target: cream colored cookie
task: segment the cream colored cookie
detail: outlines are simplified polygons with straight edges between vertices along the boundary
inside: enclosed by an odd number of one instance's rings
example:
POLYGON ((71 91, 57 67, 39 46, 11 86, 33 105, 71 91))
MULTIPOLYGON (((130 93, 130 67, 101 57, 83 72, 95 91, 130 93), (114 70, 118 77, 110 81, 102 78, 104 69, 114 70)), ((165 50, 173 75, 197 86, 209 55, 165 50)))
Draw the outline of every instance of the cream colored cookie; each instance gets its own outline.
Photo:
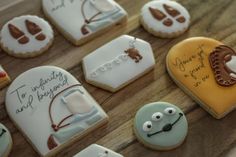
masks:
POLYGON ((108 31, 116 24, 122 24, 126 23, 127 19, 127 14, 125 10, 117 3, 113 0, 75 0, 71 1, 57 0, 42 0, 43 9, 45 14, 61 33, 71 42, 76 45, 80 45, 91 40, 100 35, 108 31))
POLYGON ((2 88, 8 85, 9 84, 11 80, 9 76, 6 71, 5 71, 1 65, 0 66, 0 88, 2 88))
POLYGON ((5 24, 2 29, 0 34, 1 40, 0 38, 0 43, 2 47, 2 49, 10 55, 21 58, 25 58, 34 57, 44 52, 52 45, 53 39, 54 38, 53 31, 51 27, 48 22, 41 18, 36 16, 26 15, 14 18, 5 24))
POLYGON ((150 33, 156 36, 166 38, 171 38, 179 36, 187 30, 190 24, 190 16, 187 10, 180 4, 174 1, 166 0, 154 0, 144 5, 141 11, 141 17, 140 19, 141 23, 146 30, 150 33))

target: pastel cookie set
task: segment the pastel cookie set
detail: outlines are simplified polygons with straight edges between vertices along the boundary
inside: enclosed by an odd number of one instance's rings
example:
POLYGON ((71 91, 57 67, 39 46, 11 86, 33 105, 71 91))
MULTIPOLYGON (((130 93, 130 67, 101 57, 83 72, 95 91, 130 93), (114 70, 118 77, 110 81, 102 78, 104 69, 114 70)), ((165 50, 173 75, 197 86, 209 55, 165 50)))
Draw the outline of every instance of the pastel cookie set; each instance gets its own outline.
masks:
POLYGON ((9 154, 12 146, 12 139, 9 131, 4 125, 0 123, 0 157, 8 157, 9 154))
MULTIPOLYGON (((92 97, 78 80, 68 72, 58 67, 52 66, 41 66, 30 69, 18 76, 11 84, 7 90, 5 104, 9 116, 17 127, 40 155, 44 157, 53 156, 64 148, 72 144, 77 140, 94 131, 108 122, 108 116, 101 107, 92 97)), ((169 74, 179 87, 211 114, 215 118, 220 119, 235 108, 236 97, 233 95, 236 91, 236 52, 231 48, 216 40, 204 37, 191 37, 173 46, 169 51, 166 58, 166 65, 169 74)), ((85 56, 82 60, 83 70, 86 82, 95 86, 111 92, 116 92, 128 85, 153 69, 155 65, 155 57, 150 43, 141 39, 127 35, 121 35, 85 56)), ((125 24, 127 20, 127 12, 114 0, 42 0, 42 8, 45 15, 61 34, 72 43, 77 46, 85 43, 101 35, 117 24, 125 24)), ((178 106, 165 102, 154 102, 145 105, 138 110, 134 118, 133 130, 136 137, 146 147, 156 150, 169 150, 179 147, 186 139, 188 132, 188 122, 183 111, 178 106)), ((12 18, 3 26, 0 32, 0 45, 5 52, 15 57, 24 58, 35 57, 45 52, 52 46, 54 38, 54 31, 48 22, 38 16, 28 15, 12 18)), ((152 0, 143 6, 141 10, 140 22, 145 30, 155 36, 163 38, 174 38, 186 32, 190 25, 190 15, 187 9, 179 3, 169 0, 152 0)), ((123 157, 122 155, 100 145, 92 144, 73 157, 123 157)), ((0 156, 5 157, 9 155, 12 145, 12 141, 10 133, 6 127, 0 124, 0 156)), ((0 65, 0 88, 4 87, 10 83, 10 78, 4 69, 0 65)))

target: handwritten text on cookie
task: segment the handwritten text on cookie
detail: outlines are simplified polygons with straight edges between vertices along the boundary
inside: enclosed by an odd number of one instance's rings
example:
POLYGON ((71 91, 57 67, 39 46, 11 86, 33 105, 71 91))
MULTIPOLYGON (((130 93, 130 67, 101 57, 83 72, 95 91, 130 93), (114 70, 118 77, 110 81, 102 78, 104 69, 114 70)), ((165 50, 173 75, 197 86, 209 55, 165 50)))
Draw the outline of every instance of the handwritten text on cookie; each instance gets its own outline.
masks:
MULTIPOLYGON (((66 75, 60 72, 54 71, 52 71, 47 77, 43 78, 39 78, 39 79, 37 83, 30 86, 25 84, 20 86, 11 92, 10 94, 12 94, 16 96, 16 100, 20 103, 20 107, 16 109, 16 114, 21 113, 26 110, 33 110, 36 105, 43 101, 45 99, 52 99, 57 91, 68 84, 68 79, 66 75)), ((47 100, 46 103, 48 102, 47 100)))

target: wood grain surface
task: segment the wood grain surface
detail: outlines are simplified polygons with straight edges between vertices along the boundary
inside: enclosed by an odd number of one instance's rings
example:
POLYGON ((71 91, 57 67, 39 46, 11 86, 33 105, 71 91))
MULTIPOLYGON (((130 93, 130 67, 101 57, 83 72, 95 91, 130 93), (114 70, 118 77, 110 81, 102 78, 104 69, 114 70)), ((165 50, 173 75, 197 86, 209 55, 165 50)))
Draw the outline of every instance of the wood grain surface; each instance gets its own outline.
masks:
MULTIPOLYGON (((109 32, 80 47, 75 47, 56 31, 54 44, 46 53, 38 57, 31 59, 18 59, 7 55, 1 51, 0 54, 0 63, 8 72, 12 79, 16 78, 19 74, 31 68, 42 65, 55 65, 63 68, 72 73, 101 105, 108 114, 110 118, 108 125, 102 127, 93 132, 62 151, 56 156, 61 157, 70 157, 77 153, 92 143, 97 143, 114 150, 122 154, 126 157, 226 157, 236 157, 236 111, 232 112, 220 121, 213 118, 202 109, 188 96, 180 90, 170 78, 167 73, 165 65, 165 58, 169 49, 178 42, 186 38, 196 36, 205 36, 214 38, 221 41, 230 46, 236 48, 236 0, 179 0, 189 11, 192 17, 191 26, 187 32, 178 38, 172 39, 160 39, 149 34, 139 25, 139 15, 141 7, 150 0, 117 0, 118 3, 125 8, 129 14, 129 19, 126 27, 116 26, 109 32), (155 54, 156 64, 154 70, 150 72, 121 90, 115 93, 111 93, 95 87, 86 83, 81 66, 81 59, 86 55, 107 42, 123 34, 128 34, 142 39, 151 43, 155 54), (156 101, 167 101, 175 104, 184 110, 187 116, 189 123, 189 133, 187 138, 183 145, 174 150, 166 152, 153 151, 140 144, 135 137, 132 130, 134 116, 137 110, 145 104, 156 101)), ((35 14, 44 18, 44 16, 41 10, 41 0, 0 0, 0 27, 13 17, 25 14, 35 14)), ((4 103, 6 88, 0 90, 0 122, 7 126, 12 134, 14 142, 12 151, 9 157, 37 157, 38 155, 13 124, 10 120, 6 112, 4 103)))

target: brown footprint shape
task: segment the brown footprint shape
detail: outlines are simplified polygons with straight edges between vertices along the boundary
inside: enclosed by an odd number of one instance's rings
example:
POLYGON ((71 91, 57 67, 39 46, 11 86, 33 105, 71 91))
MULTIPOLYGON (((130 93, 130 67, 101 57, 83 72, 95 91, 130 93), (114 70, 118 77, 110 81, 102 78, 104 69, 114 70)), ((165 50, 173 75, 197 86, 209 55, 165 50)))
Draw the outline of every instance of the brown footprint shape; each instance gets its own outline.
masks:
POLYGON ((40 41, 42 41, 46 39, 46 36, 42 33, 42 29, 35 23, 29 20, 25 20, 25 24, 27 29, 30 34, 34 36, 35 35, 37 35, 35 38, 40 41))
POLYGON ((29 38, 26 36, 25 35, 21 30, 14 25, 12 24, 8 24, 8 28, 10 33, 13 38, 17 40, 20 44, 25 44, 29 42, 29 38))
MULTIPOLYGON (((173 25, 173 23, 172 19, 169 18, 165 19, 167 16, 164 14, 166 13, 164 13, 158 9, 157 9, 150 7, 149 8, 149 9, 154 18, 155 18, 159 21, 163 20, 164 18, 165 20, 163 22, 164 25, 169 27, 173 25)), ((168 5, 164 4, 163 5, 163 6, 167 13, 174 18, 175 18, 175 17, 180 15, 180 12, 172 7, 168 5)), ((186 20, 184 16, 179 16, 181 17, 177 17, 176 21, 178 21, 180 23, 184 23, 186 20)))

